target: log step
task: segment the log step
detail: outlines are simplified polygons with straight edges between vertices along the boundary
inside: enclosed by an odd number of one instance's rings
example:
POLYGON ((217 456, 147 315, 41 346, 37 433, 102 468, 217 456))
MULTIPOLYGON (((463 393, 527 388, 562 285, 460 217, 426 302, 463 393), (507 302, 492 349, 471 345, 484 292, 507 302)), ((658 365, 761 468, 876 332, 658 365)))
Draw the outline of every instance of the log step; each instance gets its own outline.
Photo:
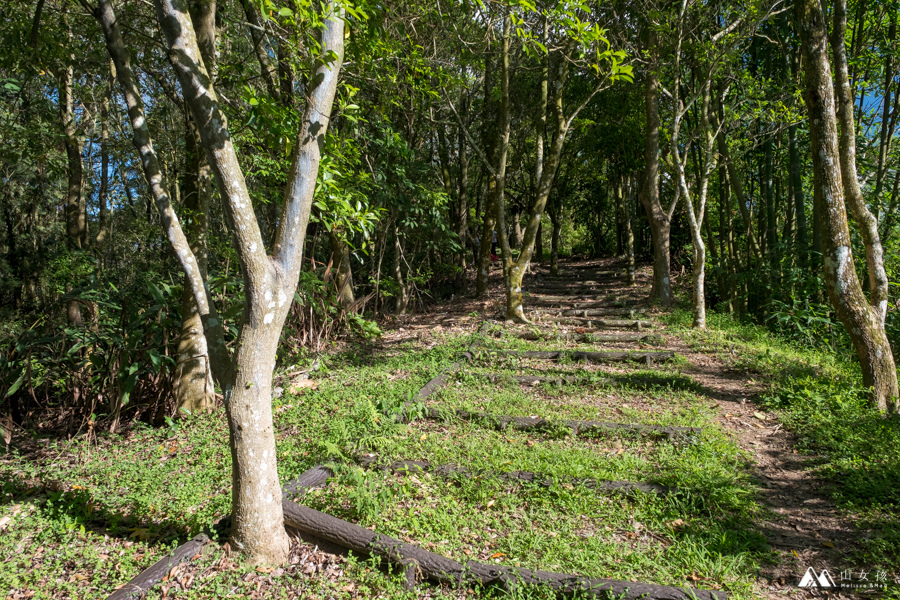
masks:
POLYGON ((563 317, 556 315, 547 316, 546 321, 568 324, 576 324, 591 328, 635 328, 640 329, 653 327, 653 323, 645 320, 625 319, 613 319, 578 317, 563 317))
MULTIPOLYGON (((571 477, 556 478, 543 474, 524 471, 506 471, 474 470, 454 464, 442 465, 432 465, 426 461, 413 461, 399 460, 377 468, 383 471, 390 471, 397 474, 424 473, 431 473, 444 478, 470 479, 477 478, 496 478, 506 481, 538 484, 543 487, 551 487, 558 482, 581 486, 602 492, 628 492, 637 491, 662 495, 666 495, 671 491, 668 487, 659 484, 571 477)), ((377 464, 377 456, 366 455, 359 458, 357 462, 362 466, 368 468, 377 464)))
POLYGON ((510 428, 519 431, 546 431, 553 432, 567 429, 569 433, 576 436, 603 433, 633 433, 647 435, 663 436, 671 440, 679 435, 693 435, 701 433, 702 429, 694 427, 671 426, 610 422, 567 420, 550 420, 539 417, 521 417, 492 415, 486 412, 429 408, 426 412, 426 417, 435 420, 445 420, 445 417, 450 416, 466 421, 477 421, 489 424, 493 428, 501 431, 510 428))
POLYGON ((571 341, 583 343, 622 342, 630 342, 641 341, 653 336, 647 333, 626 333, 594 334, 550 333, 530 331, 523 332, 504 332, 504 335, 521 339, 532 341, 543 341, 556 340, 571 341))
POLYGON ((510 375, 488 374, 484 376, 492 383, 514 382, 519 384, 535 386, 544 383, 548 383, 554 385, 574 384, 605 383, 611 383, 613 380, 605 379, 593 380, 587 377, 570 376, 545 377, 522 375, 510 375))
POLYGON ((586 361, 594 363, 627 362, 642 362, 648 365, 658 362, 663 362, 674 359, 676 355, 674 352, 636 352, 632 351, 624 352, 609 351, 605 352, 593 352, 560 350, 558 351, 491 351, 497 354, 544 360, 555 360, 566 359, 576 361, 586 361))

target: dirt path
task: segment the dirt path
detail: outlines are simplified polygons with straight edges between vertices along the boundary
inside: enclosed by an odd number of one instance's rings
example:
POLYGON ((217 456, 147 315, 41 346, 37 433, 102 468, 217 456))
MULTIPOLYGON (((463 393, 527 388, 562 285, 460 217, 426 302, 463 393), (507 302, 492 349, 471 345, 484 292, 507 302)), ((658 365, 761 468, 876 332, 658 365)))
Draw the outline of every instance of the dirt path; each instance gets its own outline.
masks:
MULTIPOLYGON (((827 567, 838 581, 843 555, 855 546, 861 534, 850 518, 841 514, 821 490, 823 483, 810 473, 805 458, 794 450, 794 439, 771 414, 758 407, 754 400, 763 390, 754 373, 731 367, 728 353, 697 349, 677 336, 663 332, 664 344, 654 349, 675 351, 686 358, 690 365, 680 370, 702 386, 702 393, 715 403, 718 414, 716 422, 731 435, 751 458, 751 467, 758 484, 758 500, 767 514, 756 524, 768 541, 774 556, 772 563, 762 568, 755 591, 762 597, 775 598, 810 593, 797 587, 798 581, 810 565, 819 572, 827 567)), ((499 318, 503 308, 498 289, 489 300, 456 300, 425 315, 406 317, 389 337, 409 337, 424 329, 468 327, 484 316, 499 318)), ((585 290, 570 282, 574 279, 593 280, 592 273, 621 269, 613 260, 561 264, 561 279, 551 277, 547 268, 536 267, 523 286, 526 292, 551 289, 554 296, 567 295, 584 302, 585 290)), ((651 319, 658 311, 642 305, 650 285, 650 272, 646 268, 638 271, 635 287, 625 285, 624 279, 602 280, 588 293, 596 298, 644 312, 651 319)), ((539 327, 550 326, 548 315, 563 309, 543 308, 529 310, 526 298, 526 311, 539 327)), ((832 598, 852 597, 848 594, 830 592, 832 598)), ((577 324, 567 327, 578 330, 577 324)))

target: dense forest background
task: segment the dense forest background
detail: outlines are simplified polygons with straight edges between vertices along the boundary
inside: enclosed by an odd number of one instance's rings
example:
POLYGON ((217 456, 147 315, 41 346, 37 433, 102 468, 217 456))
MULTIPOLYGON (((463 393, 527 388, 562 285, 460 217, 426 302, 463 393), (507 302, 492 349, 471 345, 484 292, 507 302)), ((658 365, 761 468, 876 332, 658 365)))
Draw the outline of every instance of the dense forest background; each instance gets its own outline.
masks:
MULTIPOLYGON (((299 284, 279 347, 281 359, 320 350, 337 335, 377 336, 379 321, 454 295, 484 293, 490 252, 501 254, 504 268, 568 256, 628 256, 632 263, 656 260, 657 273, 691 295, 691 273, 706 269, 700 295, 711 310, 733 314, 811 346, 852 354, 852 343, 826 295, 822 259, 828 232, 814 200, 813 147, 803 95, 804 60, 795 10, 784 2, 459 2, 347 3, 344 60, 318 178, 299 284), (672 230, 665 244, 658 240, 661 223, 672 230), (658 168, 654 190, 648 189, 650 167, 658 168), (488 248, 496 227, 499 247, 488 248)), ((126 417, 158 422, 183 407, 193 411, 216 401, 206 359, 198 349, 193 303, 146 180, 117 78, 91 3, 62 0, 9 1, 0 10, 0 166, 3 182, 0 191, 0 415, 16 424, 39 414, 42 427, 60 427, 73 434, 99 423, 114 431, 126 417)), ((237 152, 264 242, 274 244, 318 40, 314 5, 296 0, 196 1, 189 3, 214 85, 237 152)), ((151 4, 128 1, 116 5, 119 26, 130 52, 152 142, 176 212, 188 232, 223 321, 226 344, 238 338, 245 299, 235 242, 190 112, 151 4)), ((900 334, 897 277, 900 267, 900 153, 896 141, 900 108, 896 1, 841 0, 825 15, 834 47, 845 50, 859 186, 884 250, 884 267, 889 282, 885 328, 896 352, 900 334)), ((865 229, 852 226, 852 251, 860 278, 869 290, 865 229)), ((668 304, 671 294, 654 286, 655 298, 668 304)))

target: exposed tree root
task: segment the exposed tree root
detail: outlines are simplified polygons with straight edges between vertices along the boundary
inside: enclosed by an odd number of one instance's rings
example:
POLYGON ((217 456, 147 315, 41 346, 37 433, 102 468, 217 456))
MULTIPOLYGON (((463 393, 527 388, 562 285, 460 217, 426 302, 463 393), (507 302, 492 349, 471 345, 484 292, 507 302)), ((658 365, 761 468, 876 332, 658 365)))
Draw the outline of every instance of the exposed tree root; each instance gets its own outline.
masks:
POLYGON ((670 440, 680 435, 698 434, 703 430, 695 427, 667 426, 611 422, 564 420, 553 420, 537 417, 521 417, 492 415, 485 412, 428 408, 425 414, 427 418, 435 420, 444 420, 448 417, 483 423, 495 429, 502 430, 509 428, 520 431, 530 431, 563 432, 567 434, 588 436, 606 433, 617 433, 622 432, 648 435, 663 436, 670 440))
POLYGON ((210 539, 204 534, 200 534, 179 547, 138 575, 108 596, 107 600, 129 600, 135 598, 143 598, 151 588, 161 581, 174 567, 196 555, 199 551, 210 539))
POLYGON ((662 600, 727 600, 724 592, 582 577, 574 575, 487 564, 474 561, 459 562, 290 501, 284 500, 282 506, 286 525, 362 555, 376 557, 404 571, 407 587, 413 587, 419 579, 424 579, 461 586, 477 585, 486 586, 498 585, 510 590, 520 585, 539 585, 548 587, 560 595, 586 597, 607 598, 610 594, 624 600, 636 600, 643 598, 662 600))
POLYGON ((426 461, 408 461, 402 460, 394 461, 387 465, 377 466, 377 456, 362 456, 357 461, 363 468, 375 466, 381 470, 400 474, 428 472, 444 478, 470 479, 477 478, 495 478, 505 481, 537 484, 543 487, 551 487, 558 483, 572 484, 601 492, 631 492, 636 491, 664 495, 670 493, 670 488, 659 484, 604 480, 571 477, 555 478, 543 474, 524 471, 515 471, 501 472, 486 470, 474 470, 454 464, 442 465, 432 465, 426 461))

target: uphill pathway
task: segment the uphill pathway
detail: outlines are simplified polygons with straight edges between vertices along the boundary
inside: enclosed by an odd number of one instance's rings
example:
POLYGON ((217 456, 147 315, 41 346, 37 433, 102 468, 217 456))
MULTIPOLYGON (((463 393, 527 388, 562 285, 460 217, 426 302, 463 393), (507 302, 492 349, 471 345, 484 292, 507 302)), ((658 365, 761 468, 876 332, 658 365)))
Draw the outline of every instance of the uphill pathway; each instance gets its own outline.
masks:
MULTIPOLYGON (((611 414, 606 431, 661 427, 672 414, 691 412, 659 395, 635 393, 633 384, 642 380, 664 386, 668 375, 638 370, 660 367, 668 371, 672 391, 679 386, 696 391, 695 401, 708 413, 707 427, 738 445, 746 460, 738 467, 748 474, 740 492, 750 496, 758 508, 745 533, 761 535, 760 555, 769 552, 768 560, 763 557, 752 595, 774 598, 809 593, 795 587, 807 568, 841 570, 848 552, 854 548, 862 534, 848 516, 840 514, 823 489, 825 484, 810 473, 809 460, 794 449, 794 439, 773 414, 756 405, 754 400, 764 389, 758 375, 743 367, 734 348, 714 347, 687 333, 668 333, 663 312, 644 303, 649 289, 649 272, 639 272, 636 286, 626 286, 623 270, 608 260, 562 264, 556 277, 538 264, 524 281, 525 310, 533 324, 522 326, 498 323, 489 330, 489 339, 456 383, 457 387, 479 379, 478 393, 445 392, 433 395, 428 402, 431 417, 479 420, 484 426, 523 431, 553 428, 553 423, 576 436, 580 428, 570 420, 573 415, 611 414), (641 355, 667 353, 676 358, 674 367, 641 361, 609 363, 573 360, 573 355, 612 353, 641 355), (540 389, 555 385, 561 391, 543 396, 547 404, 509 399, 508 387, 540 389)), ((661 473, 635 485, 654 486, 671 480, 670 474, 661 473)), ((715 583, 696 573, 698 587, 715 583)), ((444 314, 441 323, 452 326, 454 319, 444 314)), ((613 442, 614 451, 622 452, 622 443, 613 442)))

